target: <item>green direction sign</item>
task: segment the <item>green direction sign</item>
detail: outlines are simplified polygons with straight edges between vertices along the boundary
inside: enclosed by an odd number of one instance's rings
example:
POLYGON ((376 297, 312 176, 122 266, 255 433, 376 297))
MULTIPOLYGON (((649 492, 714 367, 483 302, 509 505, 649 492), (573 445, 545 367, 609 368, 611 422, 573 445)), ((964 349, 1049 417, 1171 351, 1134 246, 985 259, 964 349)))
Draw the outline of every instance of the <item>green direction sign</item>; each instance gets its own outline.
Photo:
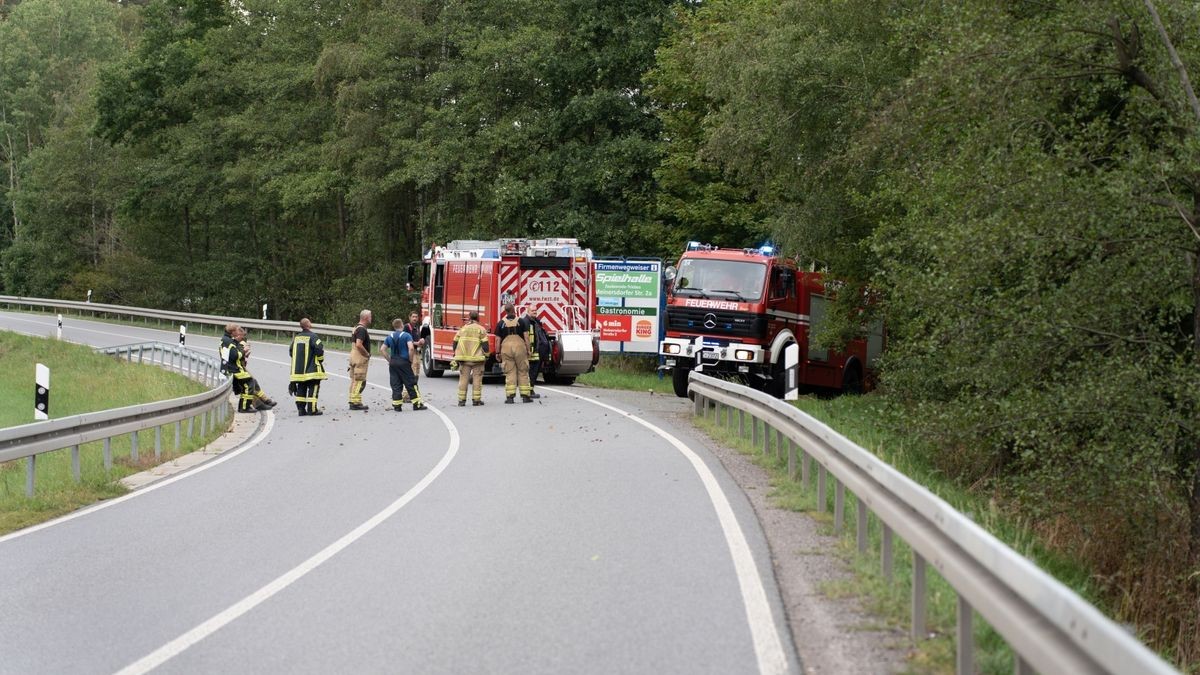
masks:
POLYGON ((660 277, 659 268, 660 263, 620 263, 598 262, 596 266, 596 295, 603 297, 642 298, 658 298, 660 277))

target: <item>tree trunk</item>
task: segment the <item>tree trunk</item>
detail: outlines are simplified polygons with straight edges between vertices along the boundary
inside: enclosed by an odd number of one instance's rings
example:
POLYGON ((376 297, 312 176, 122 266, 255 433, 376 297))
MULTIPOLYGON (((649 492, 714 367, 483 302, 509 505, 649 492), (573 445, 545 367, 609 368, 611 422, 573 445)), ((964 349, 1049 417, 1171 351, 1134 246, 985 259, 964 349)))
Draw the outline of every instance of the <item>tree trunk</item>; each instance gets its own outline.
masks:
MULTIPOLYGON (((1200 564, 1200 439, 1191 438, 1192 478, 1188 503, 1189 509, 1189 556, 1194 566, 1200 564)), ((1200 244, 1193 249, 1192 260, 1193 274, 1191 283, 1193 295, 1193 352, 1195 364, 1200 365, 1200 244)), ((1200 215, 1200 202, 1193 213, 1200 215)), ((1200 201, 1200 194, 1196 197, 1200 201)), ((1194 217, 1193 222, 1198 219, 1194 217)))

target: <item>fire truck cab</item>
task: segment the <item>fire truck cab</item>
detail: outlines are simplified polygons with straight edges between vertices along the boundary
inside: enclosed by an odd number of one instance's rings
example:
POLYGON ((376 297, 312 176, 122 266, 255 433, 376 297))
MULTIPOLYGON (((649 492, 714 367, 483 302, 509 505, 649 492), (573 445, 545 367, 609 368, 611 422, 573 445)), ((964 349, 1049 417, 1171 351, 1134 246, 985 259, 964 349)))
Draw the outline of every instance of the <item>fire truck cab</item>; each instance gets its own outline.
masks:
POLYGON ((668 297, 665 315, 666 333, 659 350, 665 369, 671 370, 675 394, 686 397, 689 370, 742 377, 749 385, 782 397, 785 384, 784 348, 793 343, 799 347, 798 383, 802 387, 861 392, 874 374, 875 361, 883 347, 882 324, 875 326, 867 338, 852 341, 842 353, 814 347, 809 342, 810 329, 819 324, 830 301, 822 273, 799 270, 793 261, 778 257, 772 246, 750 249, 724 249, 690 241, 675 269, 668 268, 668 297))
POLYGON ((541 367, 547 383, 571 384, 578 375, 593 370, 599 358, 599 345, 592 332, 595 292, 592 250, 580 247, 576 238, 539 239, 456 240, 433 248, 425 255, 424 286, 422 293, 423 335, 428 343, 422 355, 424 371, 431 377, 441 377, 454 357, 453 340, 471 310, 479 312, 479 323, 489 331, 489 356, 484 373, 494 374, 503 372, 496 358, 499 343, 491 332, 502 315, 505 302, 513 301, 519 316, 536 307, 551 344, 550 360, 541 367))

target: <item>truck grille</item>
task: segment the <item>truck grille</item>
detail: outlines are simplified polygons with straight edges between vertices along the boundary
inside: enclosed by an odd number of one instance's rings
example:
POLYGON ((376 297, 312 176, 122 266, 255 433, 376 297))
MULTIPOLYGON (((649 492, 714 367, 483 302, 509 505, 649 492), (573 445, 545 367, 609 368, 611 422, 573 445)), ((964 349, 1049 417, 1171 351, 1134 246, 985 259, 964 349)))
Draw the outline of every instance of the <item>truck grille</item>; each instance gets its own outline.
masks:
POLYGON ((666 312, 667 330, 718 336, 765 339, 767 330, 767 317, 744 312, 712 310, 697 308, 667 307, 666 312))

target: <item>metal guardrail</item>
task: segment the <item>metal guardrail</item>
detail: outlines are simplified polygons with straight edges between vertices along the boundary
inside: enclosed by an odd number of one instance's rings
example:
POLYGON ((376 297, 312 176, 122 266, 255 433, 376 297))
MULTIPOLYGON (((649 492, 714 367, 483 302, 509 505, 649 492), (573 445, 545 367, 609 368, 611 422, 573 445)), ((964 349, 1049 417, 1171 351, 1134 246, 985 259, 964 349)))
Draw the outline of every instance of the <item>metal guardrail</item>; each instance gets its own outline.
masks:
POLYGON ((33 497, 37 455, 70 447, 72 452, 72 472, 76 483, 81 481, 80 444, 104 440, 104 464, 106 471, 112 468, 111 439, 130 433, 132 461, 139 460, 138 432, 155 428, 155 457, 161 457, 163 426, 174 422, 174 446, 177 451, 181 445, 182 422, 187 419, 186 435, 190 438, 198 418, 201 436, 228 418, 228 398, 232 384, 221 372, 218 358, 176 345, 152 342, 97 349, 97 351, 133 362, 151 364, 175 370, 210 387, 208 392, 157 402, 106 410, 0 429, 0 462, 27 459, 26 495, 33 497))
MULTIPOLYGON (((215 315, 197 314, 97 303, 0 295, 0 306, 36 307, 97 315, 108 314, 160 320, 178 323, 206 325, 223 329, 229 323, 236 323, 245 328, 291 334, 298 331, 297 322, 262 320, 215 315)), ((353 325, 313 324, 313 330, 325 336, 335 336, 349 338, 353 325)), ((369 329, 370 337, 381 340, 391 333, 387 330, 369 329)))
POLYGON ((782 458, 786 438, 788 475, 795 480, 798 469, 804 489, 810 488, 810 459, 817 464, 817 503, 823 511, 827 501, 827 481, 834 480, 834 529, 840 532, 843 526, 846 490, 857 500, 857 544, 860 554, 867 552, 869 511, 881 522, 881 561, 885 578, 892 581, 892 533, 900 536, 913 550, 912 617, 911 632, 914 642, 926 638, 926 565, 930 563, 958 594, 957 621, 957 673, 974 673, 972 623, 973 611, 983 617, 1015 650, 1015 673, 1047 673, 1172 674, 1178 672, 1132 635, 1085 600, 932 493, 827 426, 789 404, 741 385, 692 372, 689 376, 689 393, 694 397, 694 414, 706 416, 730 428, 736 410, 738 435, 745 438, 748 415, 752 442, 769 454, 774 435, 776 456, 782 458))

